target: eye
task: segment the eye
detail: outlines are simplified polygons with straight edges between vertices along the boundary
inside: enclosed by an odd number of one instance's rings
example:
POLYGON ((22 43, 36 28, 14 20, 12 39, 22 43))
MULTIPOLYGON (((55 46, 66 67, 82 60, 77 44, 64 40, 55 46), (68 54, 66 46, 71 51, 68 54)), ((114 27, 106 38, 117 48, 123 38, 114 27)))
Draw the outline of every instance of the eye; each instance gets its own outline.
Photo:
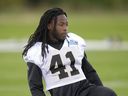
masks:
POLYGON ((65 26, 63 25, 67 26, 68 26, 68 25, 67 21, 66 23, 62 22, 57 25, 61 26, 65 26))
POLYGON ((65 24, 63 23, 59 23, 59 26, 63 26, 65 24))

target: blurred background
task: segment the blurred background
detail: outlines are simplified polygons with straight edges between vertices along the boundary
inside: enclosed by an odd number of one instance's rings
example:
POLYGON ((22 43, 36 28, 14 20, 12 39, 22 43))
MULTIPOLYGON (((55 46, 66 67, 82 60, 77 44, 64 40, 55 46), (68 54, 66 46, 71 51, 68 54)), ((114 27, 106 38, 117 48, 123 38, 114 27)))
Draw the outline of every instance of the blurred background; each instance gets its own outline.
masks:
POLYGON ((69 31, 77 34, 84 38, 87 44, 87 48, 85 50, 87 54, 88 59, 93 66, 97 71, 103 82, 106 87, 112 88, 116 92, 118 96, 127 96, 128 94, 128 55, 128 0, 1 0, 0 3, 0 96, 31 96, 29 90, 27 80, 27 67, 25 63, 22 58, 22 52, 23 48, 27 41, 29 37, 35 30, 38 25, 40 18, 44 11, 50 8, 55 7, 60 7, 64 9, 68 14, 69 26, 69 31))

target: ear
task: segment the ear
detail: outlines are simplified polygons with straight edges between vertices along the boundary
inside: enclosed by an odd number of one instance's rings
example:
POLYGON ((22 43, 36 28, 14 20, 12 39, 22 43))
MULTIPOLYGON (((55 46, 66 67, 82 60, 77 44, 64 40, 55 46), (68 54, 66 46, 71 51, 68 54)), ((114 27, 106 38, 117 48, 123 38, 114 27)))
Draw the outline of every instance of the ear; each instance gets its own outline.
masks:
POLYGON ((48 30, 52 30, 52 24, 50 22, 47 27, 48 27, 48 30))
POLYGON ((47 26, 49 31, 52 31, 54 28, 54 21, 53 20, 47 25, 49 26, 47 26))

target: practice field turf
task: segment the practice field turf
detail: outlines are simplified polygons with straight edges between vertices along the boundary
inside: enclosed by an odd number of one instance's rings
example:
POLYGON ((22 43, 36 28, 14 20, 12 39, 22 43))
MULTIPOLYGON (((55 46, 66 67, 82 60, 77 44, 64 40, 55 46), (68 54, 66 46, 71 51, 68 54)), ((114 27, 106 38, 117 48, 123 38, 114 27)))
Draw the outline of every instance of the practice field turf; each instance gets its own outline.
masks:
MULTIPOLYGON (((128 69, 127 71, 128 65, 128 58, 127 60, 128 55, 128 51, 95 51, 93 52, 87 51, 88 59, 95 69, 96 69, 100 76, 105 86, 107 86, 115 90, 118 95, 119 96, 127 96, 128 92, 128 69)), ((0 96, 30 96, 30 95, 27 82, 27 74, 26 76, 27 71, 27 67, 23 60, 22 61, 21 53, 0 53, 0 96)))
MULTIPOLYGON (((116 38, 116 37, 120 38, 124 40, 128 40, 128 14, 126 13, 97 13, 89 14, 85 13, 81 14, 79 13, 75 13, 77 14, 70 14, 68 15, 69 25, 69 31, 74 32, 86 39, 105 39, 111 37, 116 38)), ((13 38, 24 38, 28 37, 35 31, 42 13, 21 13, 23 12, 15 14, 1 13, 0 14, 0 39, 13 38)))
MULTIPOLYGON (((100 13, 88 14, 86 13, 82 14, 78 13, 76 14, 72 13, 74 14, 68 14, 69 24, 69 31, 74 32, 82 37, 87 40, 90 39, 96 40, 100 40, 112 37, 113 38, 117 38, 117 37, 125 41, 128 41, 128 13, 100 13)), ((107 86, 115 90, 118 95, 119 96, 127 96, 128 92, 128 61, 128 51, 88 51, 87 53, 88 59, 90 62, 95 68, 99 74, 105 86, 107 86)), ((21 53, 6 53, 0 52, 0 96, 30 96, 30 94, 27 82, 27 67, 24 61, 22 60, 21 53)), ((28 38, 32 32, 34 32, 38 24, 40 17, 42 13, 32 13, 26 12, 27 13, 21 12, 19 13, 0 13, 0 39, 21 39, 28 38)))

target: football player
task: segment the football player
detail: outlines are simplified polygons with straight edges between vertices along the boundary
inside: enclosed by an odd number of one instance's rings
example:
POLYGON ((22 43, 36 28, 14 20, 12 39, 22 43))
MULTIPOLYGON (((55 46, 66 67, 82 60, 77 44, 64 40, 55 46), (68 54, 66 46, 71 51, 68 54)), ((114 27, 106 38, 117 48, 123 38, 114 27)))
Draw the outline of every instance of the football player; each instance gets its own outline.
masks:
POLYGON ((76 34, 68 32, 68 25, 67 14, 60 8, 53 8, 46 11, 41 18, 38 26, 35 32, 31 35, 25 48, 22 55, 28 67, 28 81, 30 89, 32 96, 46 96, 46 95, 43 90, 44 89, 43 85, 42 80, 44 80, 46 84, 46 90, 50 91, 51 96, 116 96, 115 92, 112 90, 108 88, 104 87, 100 79, 95 70, 90 64, 87 60, 86 54, 85 51, 86 44, 84 40, 76 34))

